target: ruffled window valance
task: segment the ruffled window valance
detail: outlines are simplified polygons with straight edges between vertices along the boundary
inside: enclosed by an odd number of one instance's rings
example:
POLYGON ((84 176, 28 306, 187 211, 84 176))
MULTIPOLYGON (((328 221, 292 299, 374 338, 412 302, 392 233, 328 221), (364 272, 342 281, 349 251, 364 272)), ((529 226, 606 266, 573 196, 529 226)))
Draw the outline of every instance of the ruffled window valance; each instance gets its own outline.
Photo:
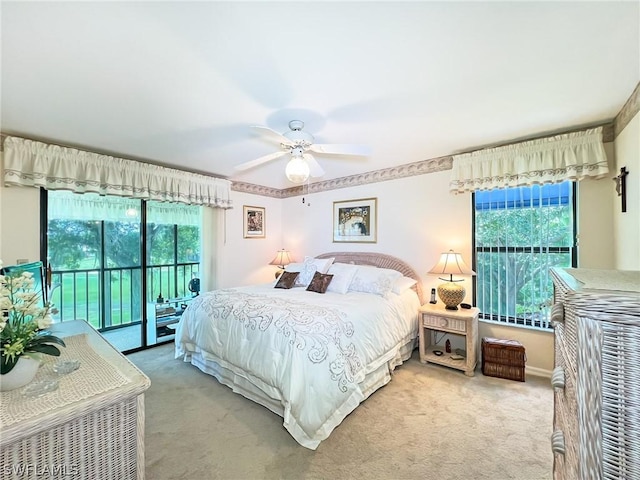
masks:
MULTIPOLYGON (((141 201, 136 199, 121 197, 110 197, 107 202, 102 196, 92 193, 78 194, 68 191, 56 191, 55 194, 49 195, 47 200, 48 214, 49 219, 76 220, 102 220, 116 222, 140 222, 141 212, 141 201)), ((193 226, 201 226, 201 207, 172 202, 163 202, 149 201, 146 206, 146 217, 147 223, 184 225, 193 226)))
POLYGON ((578 132, 529 141, 507 146, 488 149, 454 156, 450 182, 450 193, 457 193, 536 184, 556 183, 568 180, 581 180, 588 177, 601 178, 609 172, 607 159, 602 140, 602 127, 578 132))
POLYGON ((226 209, 232 207, 230 196, 231 182, 227 180, 134 161, 34 141, 15 137, 6 137, 4 144, 4 179, 5 185, 42 187, 51 190, 68 190, 78 193, 96 193, 102 195, 112 195, 140 199, 208 206, 226 209))

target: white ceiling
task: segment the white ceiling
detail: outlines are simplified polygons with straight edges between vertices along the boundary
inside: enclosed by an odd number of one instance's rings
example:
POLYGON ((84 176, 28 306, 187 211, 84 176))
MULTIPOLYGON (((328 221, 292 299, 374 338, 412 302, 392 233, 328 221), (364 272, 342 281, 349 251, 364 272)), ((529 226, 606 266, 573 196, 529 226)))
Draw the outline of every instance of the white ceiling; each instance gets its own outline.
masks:
POLYGON ((258 136, 249 126, 263 125, 284 133, 290 120, 299 118, 318 143, 350 143, 370 145, 373 153, 367 158, 314 155, 326 171, 325 180, 423 160, 510 140, 612 120, 640 80, 640 2, 612 2, 265 2, 15 2, 1 1, 2 76, 1 131, 5 133, 137 159, 276 188, 292 187, 283 174, 287 156, 244 172, 234 171, 234 166, 280 149, 278 145, 258 136))

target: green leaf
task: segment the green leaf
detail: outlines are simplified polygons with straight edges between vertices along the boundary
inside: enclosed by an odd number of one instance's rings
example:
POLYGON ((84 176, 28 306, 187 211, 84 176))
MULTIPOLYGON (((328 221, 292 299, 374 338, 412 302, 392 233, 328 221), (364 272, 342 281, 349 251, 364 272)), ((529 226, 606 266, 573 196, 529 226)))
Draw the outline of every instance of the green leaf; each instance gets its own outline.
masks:
POLYGON ((43 335, 35 338, 31 343, 32 344, 54 343, 64 347, 66 347, 66 346, 63 340, 55 336, 51 335, 43 335))
POLYGON ((60 352, 58 348, 52 345, 46 344, 39 344, 30 347, 28 351, 42 353, 47 355, 56 356, 60 356, 60 352))

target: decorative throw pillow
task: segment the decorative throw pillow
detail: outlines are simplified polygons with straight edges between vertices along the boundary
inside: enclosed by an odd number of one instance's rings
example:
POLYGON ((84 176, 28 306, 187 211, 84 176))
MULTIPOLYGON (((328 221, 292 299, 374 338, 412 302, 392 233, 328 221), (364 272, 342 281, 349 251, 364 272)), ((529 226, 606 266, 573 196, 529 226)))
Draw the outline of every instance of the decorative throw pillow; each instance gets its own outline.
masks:
POLYGON ((280 276, 276 284, 275 283, 275 288, 289 289, 293 287, 298 276, 299 276, 299 272, 288 272, 284 271, 280 276))
POLYGON ((316 259, 312 257, 306 256, 299 270, 300 274, 296 281, 295 286, 308 286, 312 279, 316 271, 325 274, 328 270, 334 259, 335 258, 323 259, 316 259))
POLYGON ((314 276, 306 289, 308 291, 324 294, 332 280, 333 275, 329 274, 324 274, 319 272, 315 272, 314 276))
POLYGON ((358 265, 339 263, 333 263, 330 267, 327 273, 332 274, 333 278, 329 286, 327 291, 343 294, 346 294, 353 279, 358 269, 358 265))

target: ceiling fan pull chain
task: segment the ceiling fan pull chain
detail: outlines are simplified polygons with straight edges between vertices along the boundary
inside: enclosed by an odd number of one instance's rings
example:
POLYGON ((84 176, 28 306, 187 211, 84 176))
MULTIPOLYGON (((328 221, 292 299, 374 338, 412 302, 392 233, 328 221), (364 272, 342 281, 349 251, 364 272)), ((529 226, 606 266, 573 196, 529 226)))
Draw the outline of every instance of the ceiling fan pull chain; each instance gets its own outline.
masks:
MULTIPOLYGON (((309 192, 309 179, 308 177, 305 183, 306 183, 306 185, 304 183, 302 187, 303 192, 302 203, 304 206, 305 202, 305 186, 306 186, 306 193, 308 196, 309 192)), ((306 206, 310 206, 310 202, 306 204, 308 205, 306 206)))

